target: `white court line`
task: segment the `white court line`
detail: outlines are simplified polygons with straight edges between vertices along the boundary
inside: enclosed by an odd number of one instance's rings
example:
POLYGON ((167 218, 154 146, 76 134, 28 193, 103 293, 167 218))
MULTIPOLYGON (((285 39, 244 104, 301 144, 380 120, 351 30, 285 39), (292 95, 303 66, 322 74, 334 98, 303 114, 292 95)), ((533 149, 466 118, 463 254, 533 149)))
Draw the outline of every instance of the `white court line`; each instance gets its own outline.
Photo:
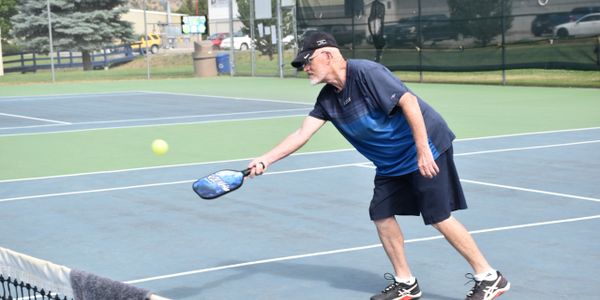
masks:
MULTIPOLYGON (((252 111, 231 113, 209 114, 192 115, 176 116, 168 117, 146 118, 140 118, 117 120, 94 121, 82 122, 74 123, 74 125, 81 125, 111 123, 134 122, 144 121, 167 120, 179 119, 194 118, 216 117, 231 116, 248 115, 252 114, 273 113, 282 112, 303 111, 309 108, 295 108, 293 109, 265 110, 259 111, 252 111)), ((224 121, 223 119, 219 121, 224 121)), ((152 125, 157 125, 156 123, 152 125)))
POLYGON ((195 180, 184 180, 182 181, 166 182, 149 184, 137 185, 125 186, 100 189, 87 190, 67 192, 55 193, 35 195, 18 197, 6 198, 0 199, 0 203, 5 202, 24 200, 53 197, 74 195, 87 194, 103 192, 115 191, 142 188, 161 186, 172 185, 186 183, 190 183, 195 180))
POLYGON ((38 100, 42 101, 47 100, 56 100, 84 98, 96 98, 99 96, 124 96, 131 95, 154 94, 177 95, 182 96, 186 96, 218 99, 233 100, 255 101, 266 102, 307 105, 314 106, 314 102, 309 103, 307 102, 283 100, 250 98, 201 94, 183 93, 167 92, 154 91, 126 91, 122 92, 97 92, 93 93, 71 94, 40 95, 36 96, 10 96, 0 97, 0 103, 14 101, 33 101, 38 100))
POLYGON ((204 97, 213 98, 219 98, 233 100, 253 101, 268 102, 278 103, 291 104, 295 104, 306 105, 311 107, 314 106, 314 102, 302 102, 298 101, 280 100, 263 99, 253 98, 246 98, 242 97, 224 96, 206 95, 204 94, 200 95, 188 93, 163 92, 143 91, 140 93, 157 94, 164 94, 182 96, 204 97))
MULTIPOLYGON (((106 174, 125 172, 169 168, 195 166, 213 164, 227 163, 251 160, 253 158, 243 158, 239 159, 207 162, 181 164, 161 166, 136 168, 107 171, 92 172, 49 176, 25 178, 0 180, 0 183, 16 182, 21 181, 38 180, 80 176, 106 174)), ((454 156, 465 156, 477 154, 512 151, 517 151, 533 149, 544 148, 558 147, 575 145, 598 142, 595 140, 593 141, 586 141, 574 143, 560 144, 547 145, 527 147, 517 148, 510 148, 482 151, 461 153, 459 154, 454 154, 454 156)), ((295 153, 290 156, 310 155, 351 151, 357 151, 353 148, 346 149, 299 153, 295 153)))
MULTIPOLYGON (((124 283, 135 284, 152 281, 167 279, 223 270, 277 262, 301 259, 304 258, 321 256, 352 252, 366 250, 374 248, 378 248, 382 246, 381 244, 372 244, 363 246, 311 253, 266 259, 247 262, 194 270, 183 272, 157 276, 127 281, 124 283)), ((520 229, 527 228, 575 222, 592 220, 600 218, 600 215, 593 215, 584 217, 563 219, 541 222, 530 223, 485 229, 469 231, 472 234, 477 234, 520 229)), ((405 243, 414 243, 441 239, 445 238, 439 234, 435 236, 411 239, 406 240, 405 243)))
POLYGON ((568 198, 598 202, 600 202, 600 199, 596 198, 579 196, 575 195, 561 193, 551 192, 533 189, 519 187, 513 186, 496 184, 483 182, 479 181, 465 179, 461 179, 459 181, 473 184, 489 186, 494 187, 507 189, 521 191, 536 193, 548 195, 568 198))
MULTIPOLYGON (((220 164, 238 162, 246 162, 251 160, 254 158, 242 158, 238 159, 215 161, 191 163, 187 163, 170 165, 163 165, 159 166, 145 167, 126 169, 106 171, 91 172, 60 175, 47 176, 27 178, 11 179, 0 180, 0 183, 6 183, 23 181, 38 180, 53 179, 62 178, 83 176, 108 174, 129 172, 150 170, 168 168, 174 168, 215 164, 220 164)), ((355 151, 355 149, 328 150, 299 153, 295 153, 289 156, 296 156, 313 155, 344 152, 349 151, 355 151)))
POLYGON ((67 125, 71 124, 71 123, 60 121, 48 119, 39 118, 21 115, 11 114, 4 113, 0 113, 0 115, 17 118, 40 121, 54 123, 58 124, 67 125))
MULTIPOLYGON (((38 128, 51 127, 55 127, 71 125, 73 124, 45 124, 43 125, 33 125, 23 126, 5 127, 0 127, 0 130, 10 130, 19 129, 38 128)), ((0 135, 1 138, 4 135, 0 135)))
MULTIPOLYGON (((178 181, 136 185, 108 188, 67 192, 44 194, 25 196, 6 198, 0 198, 0 203, 5 202, 43 198, 94 193, 142 188, 149 187, 162 186, 180 184, 193 182, 195 180, 184 180, 182 181, 178 181)), ((518 187, 513 186, 503 185, 463 179, 459 180, 469 183, 483 185, 500 188, 529 192, 561 197, 598 202, 600 202, 600 199, 590 197, 586 197, 568 194, 545 191, 518 187)), ((376 168, 368 162, 357 162, 359 163, 342 164, 318 167, 298 169, 265 173, 264 176, 271 175, 285 174, 312 171, 338 168, 355 166, 356 167, 363 167, 372 169, 376 168)))
MULTIPOLYGON (((568 198, 598 202, 600 202, 600 199, 596 198, 579 196, 570 194, 559 193, 540 190, 519 187, 513 186, 490 183, 465 179, 460 179, 460 181, 468 183, 488 186, 507 189, 536 193, 544 194, 548 195, 568 198)), ((373 169, 377 168, 369 163, 364 163, 362 164, 356 164, 356 166, 373 169)))
POLYGON ((114 95, 117 96, 140 95, 144 93, 140 91, 126 91, 122 92, 98 92, 92 93, 70 94, 62 94, 25 96, 0 96, 0 103, 18 101, 16 102, 25 101, 40 101, 55 100, 59 99, 61 100, 66 99, 89 98, 96 98, 100 96, 114 95))
MULTIPOLYGON (((294 109, 269 110, 259 111, 255 111, 231 113, 214 114, 194 115, 176 116, 168 117, 146 118, 123 119, 115 120, 91 121, 84 122, 66 123, 69 125, 91 125, 96 124, 119 123, 133 122, 154 121, 168 120, 187 119, 196 118, 219 117, 246 115, 268 113, 287 112, 307 110, 307 108, 298 108, 294 109)), ((21 129, 42 127, 55 126, 59 125, 33 125, 31 126, 9 127, 2 127, 0 130, 13 129, 21 129)), ((138 127, 141 125, 126 125, 124 126, 112 127, 111 129, 120 128, 127 128, 138 127)), ((75 130, 66 130, 62 131, 46 132, 49 133, 57 133, 72 132, 75 130)), ((172 124, 149 124, 141 126, 149 126, 170 125, 172 124)), ((108 126, 103 128, 81 129, 84 130, 92 130, 109 129, 108 126)), ((200 124, 206 121, 189 121, 195 123, 200 124)), ((40 133, 23 133, 26 134, 42 134, 40 133)), ((217 120, 220 121, 227 121, 225 120, 217 120)), ((1 136, 8 136, 6 135, 0 135, 1 136)), ((182 124, 181 122, 176 124, 182 124)), ((190 124, 189 122, 184 124, 190 124)))
MULTIPOLYGON (((43 194, 6 198, 0 198, 0 203, 5 202, 34 199, 64 196, 85 194, 105 192, 151 187, 172 185, 188 183, 193 183, 195 179, 191 180, 187 180, 157 183, 127 186, 107 188, 100 189, 86 190, 67 192, 43 194)), ((263 175, 272 175, 292 173, 311 171, 329 169, 353 166, 357 166, 357 163, 352 163, 350 164, 343 164, 311 168, 297 169, 293 170, 270 172, 263 175)))
POLYGON ((600 129, 600 127, 591 127, 587 128, 581 128, 571 129, 557 130, 545 131, 533 132, 521 133, 501 135, 496 135, 480 137, 468 138, 458 139, 455 141, 462 141, 460 142, 478 140, 491 139, 511 137, 516 137, 532 135, 539 135, 559 133, 580 131, 595 130, 600 129))
MULTIPOLYGON (((297 102, 293 101, 261 99, 207 95, 202 95, 181 93, 165 92, 141 91, 131 91, 133 92, 115 93, 109 93, 75 94, 53 95, 42 96, 36 97, 26 96, 17 100, 11 98, 19 98, 17 97, 12 97, 7 100, 0 98, 0 102, 31 100, 49 100, 71 98, 71 99, 82 98, 86 98, 111 95, 125 95, 160 94, 186 96, 206 98, 213 98, 229 100, 256 101, 274 103, 293 104, 311 106, 315 103, 297 102)), ((159 126, 176 125, 202 124, 207 122, 201 121, 196 122, 189 122, 166 124, 136 125, 126 126, 118 126, 86 129, 55 131, 31 133, 0 134, 0 137, 8 136, 12 136, 61 133, 99 130, 108 129, 131 128, 159 126)), ((233 113, 229 114, 221 114, 205 115, 187 116, 156 118, 121 120, 96 121, 73 123, 61 123, 58 121, 55 122, 62 125, 82 125, 125 122, 147 121, 158 120, 178 119, 198 117, 231 116, 246 113, 233 113)), ((33 126, 9 127, 2 127, 0 130, 17 129, 24 129, 53 126, 51 125, 35 125, 33 126)), ((283 112, 288 111, 309 109, 303 108, 282 110, 247 112, 247 114, 258 113, 283 112)), ((236 121, 255 120, 253 119, 238 119, 234 120, 218 120, 221 121, 236 121)), ((307 116, 304 114, 300 115, 280 116, 285 117, 307 116)))
POLYGON ((534 146, 514 148, 510 148, 490 150, 478 151, 470 152, 466 153, 456 154, 453 156, 465 156, 482 154, 493 153, 507 152, 514 151, 521 151, 526 150, 539 149, 559 147, 578 145, 596 143, 600 142, 600 140, 591 140, 589 141, 576 142, 570 143, 556 144, 546 145, 534 146))
POLYGON ((278 116, 249 118, 229 119, 212 120, 200 121, 195 121, 161 124, 134 125, 130 126, 116 126, 96 128, 83 129, 69 130, 55 131, 41 132, 23 133, 7 134, 0 134, 0 138, 3 137, 19 136, 38 135, 55 134, 70 133, 92 131, 109 130, 113 129, 134 128, 156 127, 161 126, 193 125, 198 124, 203 124, 220 123, 231 122, 254 121, 264 120, 279 119, 295 117, 305 117, 306 114, 294 114, 290 115, 278 116))

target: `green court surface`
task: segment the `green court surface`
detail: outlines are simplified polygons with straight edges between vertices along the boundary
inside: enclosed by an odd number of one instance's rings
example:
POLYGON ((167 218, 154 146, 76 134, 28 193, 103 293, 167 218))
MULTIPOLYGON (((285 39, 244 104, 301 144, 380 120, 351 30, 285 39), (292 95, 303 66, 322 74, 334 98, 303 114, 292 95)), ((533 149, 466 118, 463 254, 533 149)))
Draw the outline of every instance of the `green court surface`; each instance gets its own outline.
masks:
MULTIPOLYGON (((57 132, 31 133, 24 134, 4 132, 0 134, 0 180, 135 168, 151 166, 252 158, 269 149, 299 125, 303 117, 299 114, 294 116, 278 116, 255 119, 221 120, 180 124, 133 126, 121 128, 97 129, 57 132), (151 154, 150 143, 158 137, 170 142, 170 153, 159 157, 151 154)), ((407 85, 443 115, 459 138, 467 138, 542 131, 595 127, 600 126, 600 89, 484 86, 476 85, 414 84, 407 85)), ((47 97, 54 95, 82 95, 91 94, 99 99, 116 92, 142 92, 169 93, 168 98, 176 105, 178 97, 193 95, 237 97, 244 99, 264 99, 306 104, 309 109, 321 87, 311 86, 306 79, 238 78, 223 78, 104 82, 68 84, 64 83, 1 87, 0 93, 0 113, 5 112, 2 108, 11 103, 27 100, 27 96, 47 97)), ((327 125, 300 151, 318 151, 351 148, 332 126, 327 125)), ((78 114, 67 107, 60 107, 65 114, 78 114)))

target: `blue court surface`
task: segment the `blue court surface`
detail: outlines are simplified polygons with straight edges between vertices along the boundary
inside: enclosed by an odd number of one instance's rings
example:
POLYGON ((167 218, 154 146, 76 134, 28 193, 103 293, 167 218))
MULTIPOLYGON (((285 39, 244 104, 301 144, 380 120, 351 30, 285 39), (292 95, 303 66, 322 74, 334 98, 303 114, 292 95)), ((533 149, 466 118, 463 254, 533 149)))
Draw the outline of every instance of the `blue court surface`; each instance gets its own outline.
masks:
MULTIPOLYGON (((314 152, 293 155, 272 166, 265 175, 246 181, 241 189, 213 201, 200 200, 192 191, 191 184, 198 177, 220 169, 236 169, 247 164, 248 160, 237 160, 0 181, 0 217, 3 221, 0 245, 33 256, 149 289, 159 295, 174 299, 366 299, 386 286, 383 274, 392 270, 368 215, 375 168, 352 148, 334 151, 314 152)), ((600 127, 456 140, 454 146, 455 159, 470 208, 454 214, 471 232, 491 264, 503 272, 512 284, 512 289, 500 299, 598 299, 600 287, 596 272, 600 269, 600 127)), ((312 105, 285 102, 137 92, 133 93, 7 98, 1 98, 0 135, 78 130, 280 116, 305 115, 312 105), (255 101, 257 105, 237 105, 236 101, 255 101), (34 114, 28 101, 36 101, 34 114)), ((472 284, 463 275, 471 271, 468 265, 433 228, 424 226, 420 217, 398 217, 407 241, 406 249, 410 265, 424 292, 422 299, 463 299, 472 284)))

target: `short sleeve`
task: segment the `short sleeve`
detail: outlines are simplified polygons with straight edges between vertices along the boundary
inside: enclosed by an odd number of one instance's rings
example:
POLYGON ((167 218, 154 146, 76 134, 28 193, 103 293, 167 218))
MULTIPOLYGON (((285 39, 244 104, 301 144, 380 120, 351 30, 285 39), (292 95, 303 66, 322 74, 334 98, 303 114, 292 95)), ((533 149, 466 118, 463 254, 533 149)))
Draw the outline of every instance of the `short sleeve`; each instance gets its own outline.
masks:
POLYGON ((309 112, 309 116, 319 119, 324 120, 328 120, 327 114, 325 112, 323 108, 318 101, 317 101, 314 106, 312 111, 309 112))
POLYGON ((385 111, 388 115, 395 114, 399 100, 409 90, 401 80, 399 79, 390 71, 385 67, 380 65, 375 68, 363 70, 362 79, 370 93, 374 98, 374 102, 378 104, 384 112, 385 111))

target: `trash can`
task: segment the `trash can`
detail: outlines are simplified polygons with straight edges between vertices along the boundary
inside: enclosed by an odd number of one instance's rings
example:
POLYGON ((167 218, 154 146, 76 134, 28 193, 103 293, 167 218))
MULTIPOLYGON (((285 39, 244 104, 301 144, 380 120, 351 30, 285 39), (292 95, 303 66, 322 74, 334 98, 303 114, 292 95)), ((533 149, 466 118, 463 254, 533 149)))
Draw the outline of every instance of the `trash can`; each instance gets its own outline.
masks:
POLYGON ((231 72, 230 57, 229 53, 218 53, 216 57, 216 63, 219 74, 230 74, 231 72))
POLYGON ((212 51, 212 42, 208 41, 202 41, 200 42, 194 42, 194 52, 192 57, 194 66, 194 74, 198 77, 218 76, 215 60, 215 55, 212 51))

